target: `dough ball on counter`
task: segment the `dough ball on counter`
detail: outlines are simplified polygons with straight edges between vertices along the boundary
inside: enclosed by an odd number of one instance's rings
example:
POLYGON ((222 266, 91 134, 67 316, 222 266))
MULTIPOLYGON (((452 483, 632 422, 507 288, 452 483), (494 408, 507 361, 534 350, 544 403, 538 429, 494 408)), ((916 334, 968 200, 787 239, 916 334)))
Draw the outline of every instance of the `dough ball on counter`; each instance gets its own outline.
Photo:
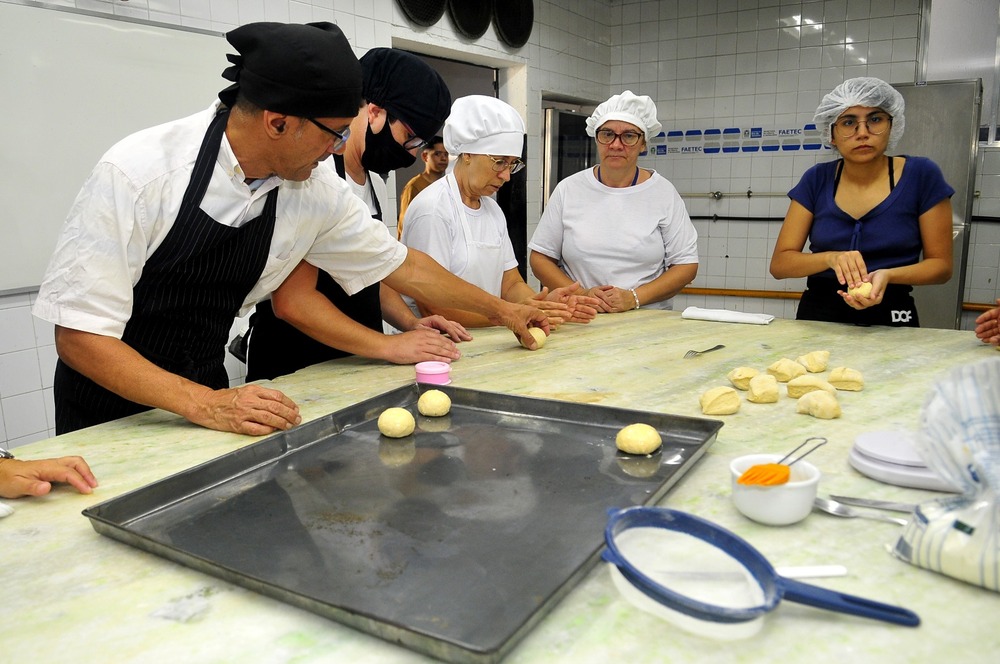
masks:
POLYGON ((447 394, 439 390, 430 389, 426 391, 419 397, 417 406, 420 414, 429 417, 440 417, 446 415, 450 412, 451 401, 447 394))
POLYGON ((773 403, 777 402, 779 398, 778 385, 777 379, 771 374, 759 374, 751 379, 749 383, 749 389, 747 400, 754 403, 773 403))
POLYGON ((732 369, 726 376, 735 388, 744 391, 748 391, 751 379, 760 374, 756 368, 742 366, 732 369))
POLYGON ((806 373, 805 367, 801 364, 788 358, 782 358, 768 367, 767 372, 772 375, 780 382, 787 382, 793 378, 800 376, 806 373))
POLYGON ((811 375, 802 375, 787 382, 787 393, 790 398, 799 398, 810 392, 818 390, 822 390, 834 395, 837 389, 828 382, 817 376, 811 375))
POLYGON ((796 361, 802 365, 809 373, 819 373, 826 370, 830 356, 830 352, 825 350, 814 351, 798 357, 796 361))
MULTIPOLYGON (((537 343, 537 347, 535 350, 541 349, 545 344, 547 338, 545 332, 541 328, 531 327, 528 331, 537 343)), ((526 348, 527 347, 522 340, 521 345, 526 348)))
POLYGON ((645 423, 635 423, 622 428, 616 435, 616 444, 618 449, 629 454, 648 455, 660 448, 662 444, 661 436, 655 428, 645 423))
POLYGON ((837 390, 852 391, 861 391, 864 386, 864 382, 863 377, 860 371, 846 367, 838 367, 831 370, 828 380, 837 390))
POLYGON ((378 419, 378 427, 380 432, 384 435, 391 438, 402 438, 410 435, 414 432, 415 426, 415 420, 412 414, 404 408, 396 407, 391 407, 382 412, 378 419))
POLYGON ((820 419, 833 419, 838 418, 842 415, 840 406, 836 396, 828 392, 821 390, 817 390, 808 393, 798 399, 796 409, 798 413, 807 414, 820 419))
POLYGON ((710 389, 701 395, 700 399, 700 403, 703 414, 710 415, 727 415, 736 413, 739 409, 741 404, 741 400, 738 393, 733 387, 722 386, 710 389))
POLYGON ((872 284, 869 282, 862 282, 860 285, 854 288, 849 288, 847 292, 849 296, 856 297, 860 296, 866 298, 870 296, 872 289, 872 284))

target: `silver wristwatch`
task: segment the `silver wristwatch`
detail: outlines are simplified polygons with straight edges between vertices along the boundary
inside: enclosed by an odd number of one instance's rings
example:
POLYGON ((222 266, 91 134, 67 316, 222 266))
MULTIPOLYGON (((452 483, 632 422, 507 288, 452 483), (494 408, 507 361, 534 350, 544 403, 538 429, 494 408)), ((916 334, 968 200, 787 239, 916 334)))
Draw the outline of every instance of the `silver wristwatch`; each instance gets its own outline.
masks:
POLYGON ((14 455, 8 450, 0 446, 0 459, 15 459, 14 455))

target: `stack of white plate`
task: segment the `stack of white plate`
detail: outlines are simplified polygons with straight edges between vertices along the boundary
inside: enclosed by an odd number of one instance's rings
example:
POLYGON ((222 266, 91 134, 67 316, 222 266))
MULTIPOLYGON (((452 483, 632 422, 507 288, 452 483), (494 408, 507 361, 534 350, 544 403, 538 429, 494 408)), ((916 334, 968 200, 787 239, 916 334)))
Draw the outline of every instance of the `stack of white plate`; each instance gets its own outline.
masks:
POLYGON ((905 430, 868 432, 859 435, 848 456, 849 464, 861 473, 873 479, 894 485, 947 492, 957 492, 957 488, 952 486, 926 465, 918 453, 913 441, 913 434, 905 430))

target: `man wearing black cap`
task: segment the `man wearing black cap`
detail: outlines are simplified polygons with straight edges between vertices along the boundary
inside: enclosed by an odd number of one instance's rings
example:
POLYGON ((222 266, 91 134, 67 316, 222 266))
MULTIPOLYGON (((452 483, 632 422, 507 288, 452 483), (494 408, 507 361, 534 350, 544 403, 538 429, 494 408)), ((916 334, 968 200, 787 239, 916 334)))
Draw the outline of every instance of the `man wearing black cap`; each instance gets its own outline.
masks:
MULTIPOLYGON (((454 342, 472 339, 462 326, 438 315, 418 319, 396 291, 384 284, 376 283, 351 296, 327 273, 303 263, 272 296, 272 300, 260 303, 250 321, 247 355, 247 380, 274 378, 320 362, 355 354, 398 363, 413 363, 423 361, 450 361, 461 357, 454 342), (314 304, 317 292, 329 299, 339 312, 314 304), (383 335, 383 320, 405 333, 383 335)), ((362 93, 366 101, 351 124, 351 134, 343 154, 331 157, 336 170, 356 195, 366 202, 373 217, 382 221, 387 195, 384 177, 393 170, 411 165, 419 148, 438 131, 450 111, 451 97, 443 78, 419 57, 398 49, 373 48, 362 57, 362 93)))
POLYGON ((281 392, 253 385, 230 389, 223 361, 226 338, 234 317, 274 291, 303 259, 320 266, 352 292, 383 279, 404 292, 413 291, 487 313, 528 341, 527 323, 549 327, 544 313, 534 308, 509 306, 453 278, 426 255, 402 247, 323 161, 343 148, 349 126, 361 104, 361 68, 341 30, 328 22, 303 25, 258 23, 242 26, 226 35, 239 54, 228 56, 232 64, 222 75, 234 84, 220 93, 220 101, 199 114, 135 133, 111 148, 99 162, 74 203, 39 292, 33 314, 54 324, 58 360, 54 385, 58 434, 159 407, 206 427, 257 435, 287 429, 300 422, 298 407, 281 392))

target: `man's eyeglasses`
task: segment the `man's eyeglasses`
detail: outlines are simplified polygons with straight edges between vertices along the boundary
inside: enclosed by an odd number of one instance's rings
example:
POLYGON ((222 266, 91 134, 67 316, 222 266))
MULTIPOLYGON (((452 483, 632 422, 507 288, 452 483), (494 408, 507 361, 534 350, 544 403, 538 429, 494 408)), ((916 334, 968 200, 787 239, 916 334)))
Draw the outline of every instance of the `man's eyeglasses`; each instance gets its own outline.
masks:
POLYGON ((350 128, 348 127, 341 132, 336 131, 324 125, 312 118, 307 118, 310 122, 323 131, 335 137, 335 141, 333 147, 335 151, 345 144, 349 137, 350 133, 350 128))
POLYGON ((892 116, 884 113, 874 113, 863 119, 859 119, 853 116, 845 116, 833 123, 842 135, 848 137, 856 135, 861 124, 864 123, 869 134, 876 135, 881 135, 891 127, 892 121, 892 116))
POLYGON ((387 119, 390 124, 394 121, 398 121, 409 137, 402 143, 402 147, 406 150, 411 150, 421 148, 427 145, 427 141, 417 136, 413 130, 403 121, 391 115, 387 114, 387 119))
POLYGON ((511 175, 518 173, 527 165, 519 159, 515 158, 508 162, 507 160, 489 155, 485 155, 493 162, 491 167, 493 171, 499 173, 509 169, 511 175))
POLYGON ((625 147, 630 147, 636 146, 642 136, 640 133, 628 130, 621 133, 617 133, 610 129, 599 129, 596 133, 596 138, 598 142, 604 145, 611 145, 617 137, 625 147))

